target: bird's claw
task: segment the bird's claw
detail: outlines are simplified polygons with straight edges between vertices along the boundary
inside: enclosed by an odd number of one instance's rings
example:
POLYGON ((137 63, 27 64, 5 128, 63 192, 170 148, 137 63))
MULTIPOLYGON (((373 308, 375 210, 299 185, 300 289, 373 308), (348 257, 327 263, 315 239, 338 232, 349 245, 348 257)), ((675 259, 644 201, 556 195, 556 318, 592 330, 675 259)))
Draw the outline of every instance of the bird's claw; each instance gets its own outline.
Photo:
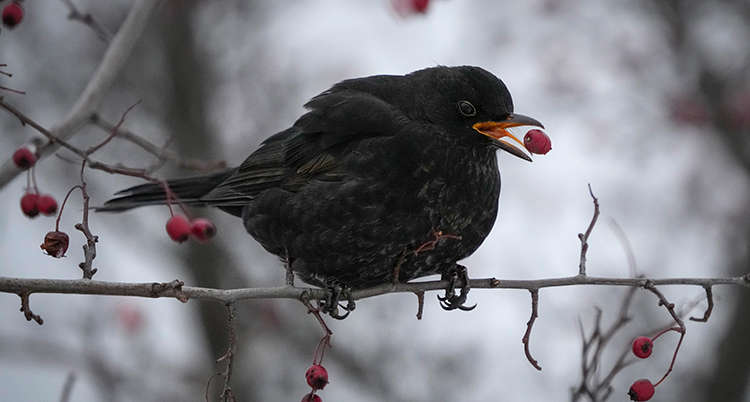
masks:
POLYGON ((470 290, 468 274, 468 270, 463 266, 457 264, 456 266, 450 269, 447 273, 443 275, 443 279, 449 281, 444 298, 438 295, 438 298, 440 305, 444 310, 449 311, 458 309, 464 311, 472 311, 477 305, 469 306, 465 305, 470 290), (457 295, 455 291, 459 279, 463 283, 459 294, 457 295))
POLYGON ((325 314, 329 314, 333 319, 344 320, 356 307, 356 305, 349 287, 343 285, 337 281, 329 278, 326 282, 326 298, 321 307, 321 311, 325 314), (347 301, 346 306, 340 303, 343 295, 347 301), (345 311, 344 315, 339 314, 339 307, 345 311))

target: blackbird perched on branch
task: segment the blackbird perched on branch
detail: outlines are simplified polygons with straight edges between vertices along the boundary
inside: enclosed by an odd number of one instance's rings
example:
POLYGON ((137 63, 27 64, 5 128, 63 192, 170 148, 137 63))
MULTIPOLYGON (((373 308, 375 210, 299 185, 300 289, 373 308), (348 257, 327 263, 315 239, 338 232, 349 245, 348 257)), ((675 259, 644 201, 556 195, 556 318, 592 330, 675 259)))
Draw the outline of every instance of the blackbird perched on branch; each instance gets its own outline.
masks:
MULTIPOLYGON (((342 81, 305 104, 308 111, 289 128, 270 137, 237 168, 207 176, 168 181, 171 192, 184 204, 216 207, 241 218, 247 231, 268 251, 280 257, 292 272, 309 284, 325 287, 329 296, 323 310, 340 319, 355 307, 349 291, 396 281, 403 282, 437 273, 450 283, 440 304, 446 309, 471 309, 464 305, 469 288, 467 270, 456 262, 471 255, 488 235, 496 219, 501 184, 495 152, 498 148, 525 160, 532 160, 522 141, 505 129, 523 125, 543 127, 536 119, 513 113, 512 97, 502 81, 482 68, 468 66, 454 67, 436 66, 401 76, 382 75, 342 81), (339 305, 340 298, 350 298, 347 306, 339 305), (348 312, 342 316, 337 313, 340 306, 348 312), (458 295, 455 286, 462 285, 458 295)), ((165 192, 159 184, 145 184, 119 192, 124 195, 106 202, 99 210, 120 211, 141 206, 167 203, 165 192)))

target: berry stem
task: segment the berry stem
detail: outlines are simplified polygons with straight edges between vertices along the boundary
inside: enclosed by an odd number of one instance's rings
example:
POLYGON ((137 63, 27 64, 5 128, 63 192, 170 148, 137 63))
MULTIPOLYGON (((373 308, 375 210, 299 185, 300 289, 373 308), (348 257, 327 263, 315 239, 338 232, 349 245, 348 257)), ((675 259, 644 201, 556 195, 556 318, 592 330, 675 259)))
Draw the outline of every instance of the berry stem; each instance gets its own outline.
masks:
POLYGON ((68 192, 64 198, 57 216, 55 230, 59 232, 59 225, 61 217, 62 214, 67 201, 72 192, 76 189, 81 189, 83 192, 83 187, 80 185, 74 185, 68 192))
POLYGON ((672 328, 679 332, 680 332, 680 337, 677 345, 674 352, 669 368, 662 378, 655 384, 654 385, 655 388, 657 386, 672 372, 677 355, 680 348, 685 335, 685 331, 680 329, 672 328))

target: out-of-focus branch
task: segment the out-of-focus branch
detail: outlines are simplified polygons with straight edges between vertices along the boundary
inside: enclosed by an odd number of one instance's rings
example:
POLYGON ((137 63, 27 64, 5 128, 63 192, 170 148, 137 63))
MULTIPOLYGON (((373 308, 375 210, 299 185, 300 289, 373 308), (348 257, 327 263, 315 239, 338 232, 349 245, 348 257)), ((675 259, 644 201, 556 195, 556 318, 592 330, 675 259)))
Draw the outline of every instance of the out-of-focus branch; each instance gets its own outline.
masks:
MULTIPOLYGON (((138 0, 134 5, 107 49, 100 64, 74 105, 65 117, 55 126, 49 130, 55 138, 65 140, 74 135, 81 126, 87 123, 101 103, 105 95, 125 64, 142 33, 152 13, 161 2, 157 0, 138 0)), ((9 159, 0 168, 0 189, 19 174, 20 170, 9 159)), ((57 142, 52 142, 38 149, 40 158, 50 154, 56 150, 59 146, 57 142)))

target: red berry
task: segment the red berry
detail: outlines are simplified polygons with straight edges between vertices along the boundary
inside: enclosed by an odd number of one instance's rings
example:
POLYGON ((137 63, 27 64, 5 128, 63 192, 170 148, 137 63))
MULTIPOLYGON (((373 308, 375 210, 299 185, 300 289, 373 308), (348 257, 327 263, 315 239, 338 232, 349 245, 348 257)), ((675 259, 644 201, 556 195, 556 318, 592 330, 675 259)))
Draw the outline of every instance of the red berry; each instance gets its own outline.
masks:
POLYGON ((59 231, 55 231, 51 232, 48 232, 45 237, 44 242, 40 247, 45 251, 51 256, 55 258, 59 258, 63 257, 68 247, 69 242, 69 238, 67 234, 63 232, 59 231))
POLYGON ((635 356, 639 358, 644 359, 648 357, 652 354, 653 347, 653 343, 651 339, 645 336, 640 336, 633 341, 632 350, 635 356))
POLYGON ((651 382, 647 379, 640 379, 635 382, 631 387, 628 393, 630 397, 631 401, 648 401, 654 394, 654 387, 651 382))
POLYGON ((322 402, 322 399, 317 395, 311 393, 304 396, 301 402, 322 402))
POLYGON ((187 241, 191 232, 189 220, 185 216, 181 215, 174 215, 167 221, 166 228, 167 232, 171 239, 179 243, 187 241))
POLYGON ((323 366, 319 365, 313 365, 307 370, 306 375, 307 383, 315 390, 319 390, 324 388, 328 382, 328 375, 327 371, 323 366))
POLYGON ((26 193, 21 199, 21 203, 20 201, 22 211, 27 217, 32 218, 36 217, 40 212, 37 206, 37 201, 39 197, 37 193, 26 193))
POLYGON ((524 145, 531 153, 536 154, 545 154, 549 152, 552 148, 550 139, 542 130, 532 129, 527 132, 524 139, 524 145))
POLYGON ((22 21, 23 15, 23 8, 17 2, 12 2, 4 7, 3 11, 1 16, 3 24, 10 28, 14 27, 22 21))
POLYGON ((44 215, 49 216, 54 215, 57 211, 58 206, 56 200, 50 195, 45 194, 38 197, 36 202, 36 206, 39 212, 40 212, 44 215))
POLYGON ((36 163, 36 158, 32 152, 28 148, 22 147, 15 151, 12 157, 14 163, 18 168, 22 170, 26 170, 32 167, 36 163))
POLYGON ((207 219, 201 218, 197 218, 190 222, 190 230, 192 235, 200 242, 204 243, 208 241, 215 236, 216 232, 216 226, 212 222, 207 219))

